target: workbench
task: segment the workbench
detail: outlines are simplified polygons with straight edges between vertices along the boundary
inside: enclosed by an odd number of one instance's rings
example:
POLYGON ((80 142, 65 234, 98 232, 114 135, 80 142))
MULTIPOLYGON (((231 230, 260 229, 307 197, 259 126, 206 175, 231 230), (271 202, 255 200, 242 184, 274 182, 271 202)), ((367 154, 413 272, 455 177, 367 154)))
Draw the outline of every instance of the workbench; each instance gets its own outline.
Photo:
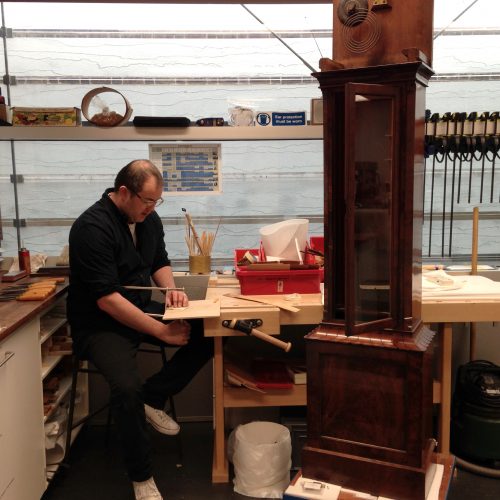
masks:
MULTIPOLYGON (((306 404, 306 385, 296 385, 290 390, 267 390, 265 394, 256 392, 245 388, 224 386, 224 362, 223 341, 224 337, 241 336, 245 334, 222 326, 223 320, 242 319, 261 319, 263 324, 258 328, 262 332, 275 335, 279 333, 281 325, 310 325, 319 323, 322 317, 321 294, 304 294, 300 296, 300 304, 296 301, 287 302, 292 306, 299 305, 300 311, 296 313, 281 309, 275 305, 268 305, 235 298, 228 296, 240 293, 238 280, 231 278, 221 278, 216 286, 210 286, 207 292, 207 298, 219 296, 221 301, 221 317, 204 319, 205 335, 214 339, 214 371, 213 375, 214 393, 214 439, 212 481, 215 483, 228 481, 228 469, 225 433, 225 409, 241 407, 297 406, 306 404)), ((251 296, 262 301, 277 299, 276 295, 251 296)))
MULTIPOLYGON (((225 409, 240 407, 292 406, 306 405, 306 385, 297 385, 290 391, 274 390, 261 394, 244 388, 224 386, 224 363, 223 338, 243 334, 222 326, 222 320, 258 318, 263 320, 263 324, 259 329, 270 334, 278 334, 282 325, 315 325, 321 322, 323 315, 323 308, 320 294, 302 294, 298 300, 289 303, 301 309, 296 313, 283 310, 274 305, 259 304, 230 297, 228 295, 240 294, 238 282, 233 278, 225 278, 208 288, 207 297, 221 296, 221 317, 205 319, 205 335, 214 338, 214 441, 212 479, 215 483, 229 481, 225 433, 225 409)), ((452 376, 452 323, 462 323, 500 321, 500 298, 478 298, 428 297, 424 294, 422 302, 422 319, 425 324, 436 324, 439 353, 439 368, 438 379, 434 385, 434 403, 440 403, 438 427, 438 451, 446 457, 450 453, 450 427, 452 376)), ((253 296, 262 300, 276 299, 276 295, 266 296, 253 296)))
POLYGON ((425 323, 436 325, 439 349, 439 383, 437 399, 435 393, 434 402, 440 402, 440 408, 438 426, 438 450, 446 456, 450 451, 450 429, 452 386, 452 336, 454 323, 475 323, 500 321, 500 298, 491 298, 483 297, 475 299, 471 298, 435 297, 426 297, 424 293, 422 304, 422 318, 425 323))

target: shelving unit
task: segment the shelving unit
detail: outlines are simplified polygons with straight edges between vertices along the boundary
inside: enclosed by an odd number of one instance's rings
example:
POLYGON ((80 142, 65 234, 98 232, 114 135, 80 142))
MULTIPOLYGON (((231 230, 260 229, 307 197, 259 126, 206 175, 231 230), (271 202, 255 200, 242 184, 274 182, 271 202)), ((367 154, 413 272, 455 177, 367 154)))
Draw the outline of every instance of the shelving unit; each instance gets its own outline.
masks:
MULTIPOLYGON (((58 419, 62 418, 57 413, 59 409, 63 408, 63 413, 67 411, 66 402, 71 386, 71 372, 68 367, 61 366, 61 363, 71 355, 71 351, 52 351, 50 346, 44 347, 61 328, 69 328, 65 311, 65 295, 57 300, 40 318, 39 327, 41 358, 41 378, 42 384, 57 369, 58 385, 53 395, 54 399, 50 401, 47 412, 44 406, 44 414, 43 421, 44 425, 54 418, 58 419)), ((87 381, 85 377, 80 377, 78 388, 80 395, 79 402, 75 409, 78 418, 88 413, 88 392, 87 381)), ((45 475, 48 483, 59 467, 59 458, 50 460, 46 449, 45 466, 45 475)), ((65 442, 65 422, 61 426, 62 440, 59 436, 59 442, 65 442)), ((72 436, 73 441, 80 429, 75 429, 72 436)), ((59 449, 59 454, 63 453, 59 449)), ((57 442, 56 446, 60 446, 57 442)))
MULTIPOLYGON (((55 294, 42 301, 24 302, 3 302, 0 306, 0 316, 5 327, 0 338, 0 391, 5 409, 0 416, 0 497, 4 500, 27 500, 41 497, 48 484, 48 479, 52 471, 59 466, 49 466, 45 451, 46 441, 44 426, 55 414, 58 408, 65 408, 65 399, 69 392, 71 374, 60 365, 66 357, 64 350, 51 355, 48 344, 52 337, 64 328, 67 322, 65 315, 66 286, 58 286, 55 294), (50 401, 43 401, 43 383, 60 366, 59 380, 50 401)), ((88 410, 87 383, 81 376, 81 384, 78 388, 80 396, 80 401, 77 412, 84 415, 88 410)), ((56 454, 60 455, 59 447, 56 454)))
POLYGON ((58 127, 22 126, 0 127, 0 140, 25 141, 161 141, 253 141, 280 140, 322 140, 323 125, 289 126, 261 127, 233 127, 229 126, 219 127, 203 127, 193 126, 184 128, 142 127, 129 126, 105 128, 87 125, 76 127, 58 127))

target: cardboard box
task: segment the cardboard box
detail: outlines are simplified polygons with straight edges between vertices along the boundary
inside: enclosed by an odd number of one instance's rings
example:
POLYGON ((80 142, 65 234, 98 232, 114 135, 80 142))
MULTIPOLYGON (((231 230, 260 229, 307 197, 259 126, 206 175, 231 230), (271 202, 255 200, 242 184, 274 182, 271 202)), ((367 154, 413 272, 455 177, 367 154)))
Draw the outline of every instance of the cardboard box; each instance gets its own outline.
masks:
POLYGON ((17 126, 77 126, 81 125, 81 114, 80 109, 75 107, 63 108, 43 108, 21 107, 12 107, 12 125, 17 126))
POLYGON ((329 500, 334 500, 338 499, 341 490, 341 486, 331 484, 303 477, 301 471, 299 471, 283 494, 283 500, 314 500, 318 499, 329 500))

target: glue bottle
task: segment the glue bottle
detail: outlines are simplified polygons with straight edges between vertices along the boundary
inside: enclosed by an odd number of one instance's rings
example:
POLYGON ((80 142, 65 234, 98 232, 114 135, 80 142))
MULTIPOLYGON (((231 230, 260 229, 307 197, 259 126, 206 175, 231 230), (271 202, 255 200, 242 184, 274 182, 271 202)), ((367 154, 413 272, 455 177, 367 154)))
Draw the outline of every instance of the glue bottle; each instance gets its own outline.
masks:
POLYGON ((19 261, 19 269, 21 270, 25 270, 28 275, 31 273, 30 253, 28 249, 24 247, 24 243, 23 246, 19 249, 18 253, 19 261))

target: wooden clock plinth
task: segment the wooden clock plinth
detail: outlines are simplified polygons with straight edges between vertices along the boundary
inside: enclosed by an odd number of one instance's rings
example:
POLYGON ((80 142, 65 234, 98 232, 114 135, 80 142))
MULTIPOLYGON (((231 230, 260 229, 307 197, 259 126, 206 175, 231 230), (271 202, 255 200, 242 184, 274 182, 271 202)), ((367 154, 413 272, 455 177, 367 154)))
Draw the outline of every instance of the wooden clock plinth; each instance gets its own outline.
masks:
POLYGON ((302 471, 304 476, 375 495, 401 499, 424 499, 434 476, 436 466, 431 461, 436 442, 432 438, 432 397, 431 344, 434 334, 422 325, 413 334, 376 332, 347 337, 341 328, 324 323, 307 336, 308 394, 308 438, 302 454, 302 471))

